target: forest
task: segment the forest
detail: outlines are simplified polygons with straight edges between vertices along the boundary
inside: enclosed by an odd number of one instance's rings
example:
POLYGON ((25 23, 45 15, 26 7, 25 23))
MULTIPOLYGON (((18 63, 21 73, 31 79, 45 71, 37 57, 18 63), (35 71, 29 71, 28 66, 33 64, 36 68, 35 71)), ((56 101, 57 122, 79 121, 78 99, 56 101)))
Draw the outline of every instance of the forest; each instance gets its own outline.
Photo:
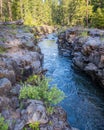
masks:
POLYGON ((73 26, 80 25, 86 27, 93 27, 100 28, 100 29, 104 28, 104 0, 0 0, 0 22, 11 21, 15 21, 23 18, 25 26, 26 25, 41 25, 45 24, 50 25, 59 25, 63 26, 66 25, 73 26))

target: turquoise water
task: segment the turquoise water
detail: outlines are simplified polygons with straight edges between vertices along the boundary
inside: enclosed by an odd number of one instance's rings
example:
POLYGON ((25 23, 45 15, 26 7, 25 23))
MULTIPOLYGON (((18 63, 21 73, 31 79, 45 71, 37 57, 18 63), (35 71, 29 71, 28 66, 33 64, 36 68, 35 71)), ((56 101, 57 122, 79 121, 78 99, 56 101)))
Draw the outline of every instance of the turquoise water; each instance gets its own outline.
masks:
POLYGON ((80 72, 75 72, 73 68, 72 67, 72 61, 70 57, 65 57, 61 55, 59 55, 58 50, 58 48, 56 42, 56 38, 51 34, 52 35, 48 35, 48 39, 43 39, 39 44, 44 55, 44 60, 43 67, 48 69, 47 76, 52 78, 53 79, 52 84, 57 84, 57 87, 62 90, 63 90, 67 97, 58 105, 62 106, 67 113, 67 117, 68 121, 71 125, 72 126, 80 129, 81 130, 104 130, 104 90, 100 87, 99 86, 94 84, 87 76, 79 71, 80 72))

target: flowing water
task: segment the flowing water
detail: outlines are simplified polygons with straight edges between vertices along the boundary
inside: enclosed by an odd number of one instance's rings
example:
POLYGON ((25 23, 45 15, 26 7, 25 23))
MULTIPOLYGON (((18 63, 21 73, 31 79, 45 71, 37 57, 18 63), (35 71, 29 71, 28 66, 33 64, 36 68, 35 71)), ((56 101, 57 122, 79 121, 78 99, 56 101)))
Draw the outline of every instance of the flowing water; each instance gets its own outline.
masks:
POLYGON ((72 63, 72 61, 70 57, 65 57, 61 55, 59 55, 57 46, 56 41, 56 39, 53 34, 49 34, 51 35, 48 35, 48 39, 43 39, 39 44, 44 55, 44 62, 43 67, 48 69, 47 76, 52 78, 52 84, 57 84, 57 87, 63 91, 66 94, 66 98, 58 105, 62 106, 67 113, 67 117, 68 121, 71 125, 72 126, 80 129, 81 130, 104 130, 104 90, 103 90, 98 86, 91 82, 91 80, 81 72, 75 72, 73 68, 71 67, 72 63))

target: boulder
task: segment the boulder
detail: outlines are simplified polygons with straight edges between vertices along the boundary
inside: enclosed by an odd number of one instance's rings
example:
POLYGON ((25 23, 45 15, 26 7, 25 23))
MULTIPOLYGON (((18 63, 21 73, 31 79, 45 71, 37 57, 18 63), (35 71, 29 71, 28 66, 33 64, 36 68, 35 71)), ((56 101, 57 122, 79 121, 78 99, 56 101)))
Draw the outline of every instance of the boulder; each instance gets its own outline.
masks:
POLYGON ((100 57, 101 57, 98 51, 95 50, 91 53, 90 54, 88 58, 89 62, 95 64, 97 67, 100 61, 100 57))
POLYGON ((91 63, 87 64, 87 65, 84 69, 85 71, 90 72, 96 72, 97 70, 97 66, 95 65, 96 64, 91 63))
POLYGON ((8 108, 10 105, 10 99, 4 96, 2 96, 2 98, 0 94, 0 113, 4 108, 8 108))
MULTIPOLYGON (((18 120, 16 122, 16 126, 15 124, 14 130, 23 130, 23 129, 25 125, 24 121, 18 120)), ((11 130, 12 130, 12 129, 11 128, 11 130)))
POLYGON ((12 86, 10 81, 6 78, 2 78, 1 80, 0 78, 0 96, 5 95, 7 95, 9 93, 12 86))
POLYGON ((10 94, 14 96, 18 96, 21 88, 23 87, 19 84, 15 84, 10 91, 10 94))
POLYGON ((74 57, 73 59, 73 63, 74 65, 82 70, 84 70, 82 69, 86 66, 85 65, 81 56, 81 55, 77 57, 74 57))
POLYGON ((42 71, 41 66, 41 64, 39 60, 34 62, 33 62, 31 66, 32 66, 33 70, 34 73, 38 73, 42 71))
POLYGON ((21 112, 22 116, 23 117, 21 118, 26 120, 26 124, 37 122, 39 122, 39 124, 46 124, 48 121, 48 116, 46 114, 46 110, 42 102, 41 101, 33 100, 29 100, 27 101, 28 105, 27 108, 21 112))
POLYGON ((16 52, 13 54, 4 54, 8 57, 4 57, 0 59, 0 60, 2 63, 0 67, 0 78, 4 78, 4 77, 9 79, 10 80, 12 84, 17 83, 15 82, 23 79, 23 80, 25 79, 32 74, 34 74, 39 73, 42 69, 42 63, 43 55, 39 54, 38 52, 34 52, 22 50, 21 52, 16 52))
POLYGON ((14 71, 12 70, 4 69, 0 69, 0 78, 4 78, 4 77, 8 79, 13 83, 17 82, 16 81, 16 76, 14 71))
POLYGON ((93 37, 97 37, 104 36, 104 31, 103 30, 95 29, 89 29, 88 32, 89 35, 93 37))
POLYGON ((89 55, 94 51, 92 50, 96 50, 100 45, 100 40, 98 39, 93 38, 89 37, 86 42, 83 43, 82 49, 82 53, 85 55, 89 55))
POLYGON ((52 121, 51 125, 52 124, 51 126, 54 128, 51 130, 64 130, 62 129, 68 130, 72 130, 70 126, 67 122, 66 120, 67 118, 66 112, 60 107, 56 107, 54 111, 54 112, 51 117, 51 123, 52 121))

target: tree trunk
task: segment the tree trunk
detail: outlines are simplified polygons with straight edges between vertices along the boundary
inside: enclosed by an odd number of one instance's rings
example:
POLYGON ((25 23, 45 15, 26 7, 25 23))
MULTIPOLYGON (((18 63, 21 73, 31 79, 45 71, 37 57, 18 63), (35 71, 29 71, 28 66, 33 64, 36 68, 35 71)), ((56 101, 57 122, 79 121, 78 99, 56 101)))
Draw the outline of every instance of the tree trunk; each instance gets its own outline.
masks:
POLYGON ((21 19, 23 19, 23 5, 22 0, 20 0, 20 9, 21 15, 21 19))
POLYGON ((86 0, 86 25, 88 28, 88 0, 86 0))
POLYGON ((2 20, 3 15, 2 6, 2 0, 0 0, 0 19, 2 20))
POLYGON ((8 9, 9 13, 8 11, 9 15, 9 20, 12 21, 12 15, 11 4, 10 0, 8 0, 8 9))

